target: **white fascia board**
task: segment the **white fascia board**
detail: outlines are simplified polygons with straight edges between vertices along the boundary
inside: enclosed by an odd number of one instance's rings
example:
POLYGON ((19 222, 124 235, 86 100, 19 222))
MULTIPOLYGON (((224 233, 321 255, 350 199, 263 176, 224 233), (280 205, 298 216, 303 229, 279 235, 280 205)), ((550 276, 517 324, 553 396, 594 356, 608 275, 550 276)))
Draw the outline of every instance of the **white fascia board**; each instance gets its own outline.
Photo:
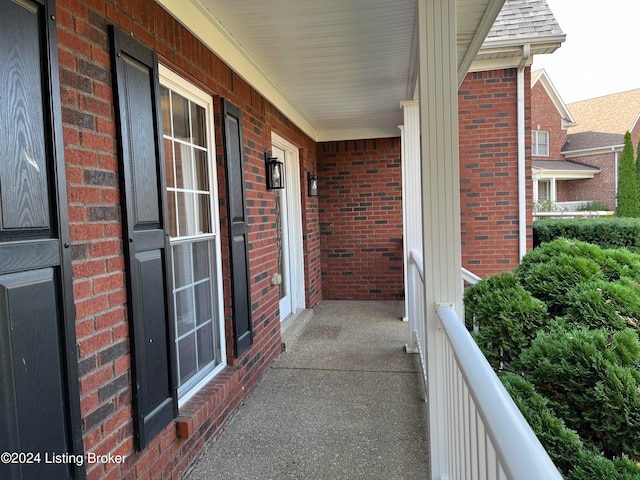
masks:
POLYGON ((585 156, 598 155, 610 153, 613 151, 619 152, 623 150, 624 144, 620 144, 622 145, 617 145, 598 147, 587 149, 578 150, 572 151, 560 152, 566 158, 582 157, 585 156))
POLYGON ((545 45, 553 46, 557 44, 557 47, 566 40, 566 35, 561 35, 541 37, 539 36, 531 37, 523 37, 515 39, 493 40, 488 40, 484 42, 482 50, 500 47, 512 47, 515 45, 531 44, 532 51, 536 46, 545 45))
MULTIPOLYGON (((516 55, 502 58, 482 59, 474 60, 468 71, 469 72, 473 72, 497 70, 501 70, 518 67, 522 60, 522 50, 518 50, 517 52, 513 51, 516 55)), ((526 65, 531 65, 532 60, 528 60, 526 65)))
POLYGON ((458 87, 462 84, 478 52, 485 42, 485 40, 506 0, 489 0, 488 4, 484 12, 484 14, 468 47, 464 57, 458 66, 457 74, 458 80, 458 87))
POLYGON ((155 0, 159 4, 188 29, 239 75, 244 79, 304 132, 314 140, 318 140, 318 131, 300 111, 296 109, 275 84, 251 57, 210 13, 188 0, 155 0))
POLYGON ((546 52, 550 49, 555 50, 560 47, 560 43, 550 42, 548 38, 538 39, 538 43, 528 43, 526 39, 519 39, 514 44, 514 41, 486 42, 478 53, 468 71, 470 72, 495 70, 520 67, 522 62, 524 48, 525 44, 530 46, 530 54, 526 62, 526 66, 530 66, 533 62, 534 56, 546 52), (485 58, 493 56, 498 58, 485 58))
POLYGON ((595 174, 600 173, 592 170, 587 170, 583 171, 579 170, 548 170, 540 169, 539 174, 536 178, 540 180, 548 179, 565 180, 590 179, 594 178, 595 174))

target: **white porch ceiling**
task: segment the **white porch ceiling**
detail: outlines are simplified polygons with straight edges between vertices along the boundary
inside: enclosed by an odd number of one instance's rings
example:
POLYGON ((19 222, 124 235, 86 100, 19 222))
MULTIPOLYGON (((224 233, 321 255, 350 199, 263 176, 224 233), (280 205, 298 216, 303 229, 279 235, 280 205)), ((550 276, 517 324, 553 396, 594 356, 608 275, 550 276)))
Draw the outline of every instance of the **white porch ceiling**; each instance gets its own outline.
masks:
MULTIPOLYGON (((416 0, 157 0, 206 43, 239 74, 245 78, 315 140, 321 141, 399 136, 398 126, 403 120, 399 102, 412 98, 415 84, 416 0)), ((504 0, 458 0, 458 66, 466 71, 493 22, 504 0)))

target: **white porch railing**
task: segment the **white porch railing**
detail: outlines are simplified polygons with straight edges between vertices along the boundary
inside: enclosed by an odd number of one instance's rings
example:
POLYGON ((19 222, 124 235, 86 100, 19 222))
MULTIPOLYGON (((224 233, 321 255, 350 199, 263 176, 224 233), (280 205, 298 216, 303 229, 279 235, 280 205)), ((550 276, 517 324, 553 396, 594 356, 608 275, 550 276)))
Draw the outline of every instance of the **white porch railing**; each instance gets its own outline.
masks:
POLYGON ((430 375, 433 383, 441 388, 426 392, 426 399, 430 407, 442 410, 430 416, 437 419, 437 425, 430 425, 430 439, 431 457, 445 460, 432 463, 431 479, 452 480, 479 479, 548 480, 563 479, 537 438, 470 335, 452 305, 436 305, 435 328, 428 328, 424 299, 424 275, 421 253, 411 251, 408 277, 407 308, 413 340, 419 353, 425 382, 430 375), (432 364, 426 365, 426 348, 433 349, 429 356, 432 364), (436 333, 427 338, 427 331, 436 333))

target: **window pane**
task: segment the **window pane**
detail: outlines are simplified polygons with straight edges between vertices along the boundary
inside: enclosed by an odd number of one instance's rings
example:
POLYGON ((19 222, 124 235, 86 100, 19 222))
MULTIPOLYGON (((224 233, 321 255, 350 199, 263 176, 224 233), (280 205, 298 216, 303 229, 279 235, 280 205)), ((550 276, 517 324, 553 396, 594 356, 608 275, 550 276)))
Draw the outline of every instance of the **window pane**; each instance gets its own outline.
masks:
POLYGON ((174 175, 174 170, 173 147, 173 142, 169 139, 164 139, 164 146, 166 175, 166 179, 167 187, 171 188, 175 186, 174 175))
POLYGON ((162 114, 163 133, 166 135, 171 136, 171 121, 170 98, 170 91, 165 87, 160 87, 161 104, 162 114))
POLYGON ((192 143, 202 147, 206 147, 206 124, 205 109, 191 102, 192 128, 193 126, 192 137, 192 143))
POLYGON ((194 188, 198 190, 205 191, 209 191, 209 177, 207 159, 207 152, 200 150, 194 150, 195 172, 195 183, 194 188))
POLYGON ((197 325, 200 325, 212 319, 212 298, 211 283, 207 280, 206 282, 195 285, 196 318, 197 325))
POLYGON ((169 219, 169 231, 170 237, 176 238, 178 234, 177 230, 176 207, 176 196, 175 192, 170 192, 170 190, 167 194, 168 215, 169 219))
POLYGON ((210 197, 208 194, 197 194, 198 206, 199 230, 199 233, 212 233, 211 224, 210 197))
POLYGON ((214 359, 214 346, 212 324, 210 323, 200 328, 197 333, 198 367, 201 368, 214 359))
POLYGON ((197 281, 205 279, 210 277, 210 248, 213 243, 212 239, 207 241, 200 241, 193 244, 194 268, 194 280, 197 281))
POLYGON ((190 332, 195 327, 195 315, 193 303, 193 288, 187 288, 183 290, 177 291, 175 295, 175 301, 176 321, 177 327, 176 332, 178 338, 190 332))
POLYGON ((180 244, 178 245, 174 245, 172 249, 174 262, 173 263, 175 284, 174 288, 179 288, 193 283, 193 259, 190 244, 180 244))
POLYGON ((179 383, 182 384, 197 372, 196 352, 196 347, 195 343, 196 337, 195 332, 194 333, 183 339, 178 342, 178 356, 180 367, 180 376, 179 383))
POLYGON ((193 170, 192 147, 182 144, 176 143, 175 148, 175 162, 176 184, 176 188, 194 189, 193 170))
POLYGON ((177 192, 178 236, 189 236, 197 234, 195 218, 195 195, 190 193, 177 192))
POLYGON ((173 136, 178 139, 189 141, 190 139, 189 116, 189 101, 174 92, 172 92, 173 123, 174 128, 174 132, 173 136))

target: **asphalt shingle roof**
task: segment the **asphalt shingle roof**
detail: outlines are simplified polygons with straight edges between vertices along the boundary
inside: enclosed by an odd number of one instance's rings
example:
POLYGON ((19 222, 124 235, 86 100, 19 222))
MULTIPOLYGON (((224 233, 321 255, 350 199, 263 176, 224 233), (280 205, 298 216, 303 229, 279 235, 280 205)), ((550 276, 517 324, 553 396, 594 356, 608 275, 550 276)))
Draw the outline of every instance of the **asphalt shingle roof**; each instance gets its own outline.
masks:
POLYGON ((599 132, 624 135, 627 130, 631 131, 638 120, 640 113, 640 89, 636 89, 567 104, 578 125, 567 130, 569 134, 584 132, 599 132))
POLYGON ((547 0, 506 0, 485 41, 517 40, 525 38, 529 39, 534 38, 564 35, 562 30, 546 1, 547 0))
POLYGON ((543 160, 536 159, 532 160, 532 167, 545 170, 578 171, 589 171, 600 172, 600 169, 596 167, 585 165, 570 161, 564 160, 543 160))
MULTIPOLYGON (((564 153, 594 148, 619 146, 624 144, 624 134, 620 134, 601 132, 588 131, 588 132, 571 133, 567 135, 567 141, 561 150, 564 153)), ((572 127, 569 131, 573 131, 572 127)))

